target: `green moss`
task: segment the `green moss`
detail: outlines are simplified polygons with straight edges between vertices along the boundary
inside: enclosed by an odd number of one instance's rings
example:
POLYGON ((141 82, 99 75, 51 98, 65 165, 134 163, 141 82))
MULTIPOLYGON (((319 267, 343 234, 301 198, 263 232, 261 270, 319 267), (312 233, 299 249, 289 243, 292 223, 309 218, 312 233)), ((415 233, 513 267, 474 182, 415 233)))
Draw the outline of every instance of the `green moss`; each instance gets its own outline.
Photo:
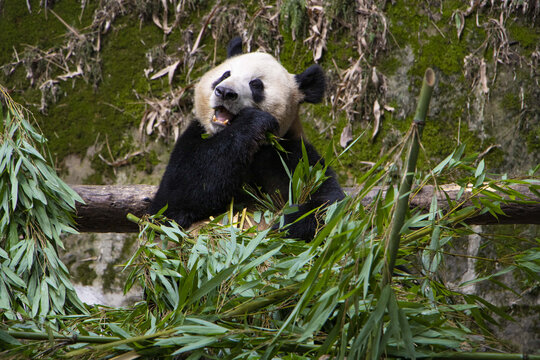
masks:
POLYGON ((509 42, 516 41, 523 50, 524 48, 524 55, 529 56, 536 50, 537 46, 540 42, 540 30, 538 26, 526 26, 522 24, 518 23, 513 23, 507 27, 509 34, 509 42))
POLYGON ((343 32, 336 32, 329 34, 329 38, 326 44, 326 50, 323 54, 323 58, 321 64, 325 69, 334 69, 335 65, 342 69, 349 68, 351 59, 355 59, 359 57, 356 46, 356 43, 352 43, 351 38, 346 36, 343 32))
POLYGON ((416 56, 416 61, 413 66, 412 69, 413 74, 419 74, 423 75, 424 71, 429 67, 438 69, 446 75, 457 74, 461 72, 464 57, 468 54, 466 47, 462 44, 458 42, 451 42, 439 35, 425 38, 421 47, 417 51, 416 56))
MULTIPOLYGON (((353 139, 359 138, 355 145, 339 158, 332 166, 338 175, 339 179, 342 184, 353 182, 363 174, 369 167, 366 165, 359 165, 360 161, 375 162, 380 158, 382 152, 386 150, 395 143, 391 143, 396 129, 395 124, 388 120, 384 119, 379 133, 374 141, 371 140, 372 127, 369 124, 357 122, 353 123, 353 139)), ((329 146, 333 146, 333 153, 337 155, 344 150, 340 145, 340 137, 343 129, 348 124, 344 113, 338 113, 338 116, 333 125, 330 116, 332 108, 328 105, 316 105, 310 107, 307 114, 303 118, 304 129, 307 137, 320 153, 324 154, 329 146), (334 128, 333 132, 327 131, 323 134, 318 133, 320 130, 315 128, 313 121, 309 120, 315 117, 319 122, 329 125, 329 128, 334 128)), ((402 120, 398 123, 404 123, 402 120)))
MULTIPOLYGON (((41 9, 37 0, 30 1, 32 13, 29 12, 25 1, 15 1, 3 2, 0 14, 0 34, 2 34, 2 41, 0 41, 0 64, 5 64, 11 62, 14 49, 20 54, 25 45, 31 45, 45 50, 53 47, 58 43, 58 39, 66 35, 68 29, 50 12, 46 13, 41 9)), ((82 28, 90 24, 96 4, 91 2, 87 3, 85 11, 83 13, 80 6, 74 6, 69 2, 62 1, 55 4, 54 10, 62 19, 75 28, 82 28)))
POLYGON ((283 25, 282 27, 284 31, 288 33, 292 36, 293 35, 297 38, 304 38, 307 21, 306 6, 304 0, 284 0, 281 5, 280 14, 280 18, 283 25))
MULTIPOLYGON (((375 162, 379 160, 381 155, 397 144, 405 135, 412 123, 412 115, 404 119, 395 118, 392 113, 387 112, 382 120, 380 131, 373 142, 371 138, 372 130, 371 124, 359 123, 353 123, 353 138, 361 137, 357 143, 334 164, 333 168, 338 174, 341 183, 344 184, 360 177, 368 167, 364 165, 359 165, 360 161, 375 162)), ((440 161, 447 157, 456 147, 460 143, 466 144, 468 153, 479 153, 485 150, 486 144, 494 143, 493 139, 480 140, 475 132, 469 130, 466 121, 459 122, 458 118, 464 116, 459 109, 454 112, 440 116, 434 115, 428 118, 423 134, 422 141, 423 149, 417 164, 418 171, 425 172, 432 168, 440 161)), ((323 154, 329 145, 333 145, 335 155, 343 151, 339 144, 341 132, 347 123, 344 114, 339 114, 335 121, 333 135, 327 130, 323 136, 309 119, 314 118, 325 124, 332 124, 329 115, 332 109, 328 106, 316 105, 310 107, 303 118, 304 129, 307 137, 319 151, 323 154)), ((504 153, 497 149, 488 153, 485 157, 488 167, 497 169, 504 160, 504 153)))
MULTIPOLYGON (((139 9, 116 19, 108 33, 102 37, 100 54, 103 79, 96 87, 79 79, 60 83, 63 94, 47 115, 35 114, 49 141, 53 156, 60 161, 68 154, 86 155, 87 149, 94 144, 101 146, 100 154, 109 160, 115 160, 141 147, 128 133, 138 126, 145 107, 134 94, 158 96, 169 88, 166 78, 151 81, 144 77, 143 69, 147 67, 146 53, 163 42, 163 33, 147 16, 141 23, 137 14, 149 10, 139 9)), ((470 95, 469 85, 462 75, 464 55, 480 48, 485 39, 485 30, 475 25, 475 19, 467 17, 462 37, 458 40, 453 15, 456 9, 464 10, 468 4, 453 0, 439 4, 415 0, 408 2, 388 2, 383 12, 388 20, 387 51, 377 59, 365 58, 368 64, 374 66, 387 77, 395 75, 402 66, 408 66, 408 79, 397 79, 401 83, 411 84, 409 90, 416 97, 421 79, 426 67, 434 67, 440 77, 436 97, 438 113, 425 129, 424 144, 429 156, 436 161, 448 155, 458 142, 458 119, 464 119, 470 95), (414 59, 411 66, 400 60, 405 48, 411 48, 414 59)), ((0 18, 0 31, 9 40, 0 42, 0 58, 6 62, 11 58, 12 48, 22 49, 21 42, 47 49, 61 43, 67 30, 50 12, 38 11, 37 0, 31 2, 35 12, 29 14, 24 2, 9 2, 0 18)), ((410 121, 386 112, 377 140, 371 141, 371 124, 361 121, 353 121, 354 137, 366 130, 366 135, 336 165, 342 177, 361 174, 364 168, 358 161, 374 161, 409 128, 410 121)), ((354 24, 345 17, 354 15, 354 0, 340 0, 325 5, 330 23, 326 48, 320 63, 326 70, 345 69, 358 54, 351 30, 342 23, 354 24)), ((303 34, 297 34, 297 41, 293 41, 290 28, 281 23, 280 36, 276 35, 265 16, 252 16, 259 11, 261 3, 251 0, 243 5, 254 27, 253 40, 263 38, 273 48, 281 45, 280 59, 288 70, 295 73, 302 71, 313 63, 313 53, 301 40, 303 34)), ((329 105, 308 106, 305 126, 308 137, 322 153, 331 141, 339 153, 339 136, 347 122, 343 113, 332 120, 329 105), (333 135, 315 128, 309 117, 317 118, 318 122, 331 125, 333 135)), ((191 72, 178 68, 173 81, 174 86, 185 86, 194 82, 213 65, 206 57, 212 60, 215 42, 210 32, 217 22, 212 22, 203 37, 191 72)), ((8 80, 16 100, 25 104, 40 104, 41 92, 35 87, 29 88, 24 69, 20 66, 8 80)), ((80 20, 81 7, 59 1, 53 8, 62 18, 77 29, 83 29, 90 23, 96 3, 88 4, 80 20)), ((538 40, 538 29, 522 26, 517 19, 509 28, 510 37, 525 49, 534 50, 538 40)), ((192 1, 182 23, 198 31, 203 17, 208 15, 215 3, 211 1, 192 1)), ((92 162, 95 173, 84 181, 88 183, 102 183, 114 176, 111 168, 95 156, 92 162)), ((164 55, 174 55, 183 44, 185 33, 175 29, 167 38, 167 45, 162 49, 164 55)), ((470 142, 470 150, 483 151, 484 142, 478 140, 476 134, 467 130, 466 121, 462 121, 459 131, 461 142, 470 142)), ((150 172, 158 160, 156 152, 134 158, 131 163, 140 171, 150 172)), ((517 110, 518 98, 510 93, 505 93, 502 107, 509 112, 517 110)), ((537 148, 538 131, 529 131, 525 137, 532 152, 537 148)), ((393 103, 397 113, 401 113, 400 104, 407 104, 408 100, 386 98, 385 103, 393 103)), ((304 16, 305 10, 297 0, 285 2, 299 10, 296 21, 304 16)), ((224 42, 234 35, 235 27, 227 27, 219 36, 224 42)), ((219 43, 216 51, 218 63, 225 58, 225 43, 219 43)), ((534 112, 533 95, 526 91, 526 108, 534 112)), ((494 164, 501 160, 502 152, 498 150, 487 155, 494 164)), ((192 96, 191 92, 185 96, 187 108, 192 96)), ((366 41, 373 41, 375 34, 368 34, 366 41)), ((230 0, 225 0, 222 4, 237 4, 230 0)), ((174 15, 169 13, 170 24, 174 21, 174 15)), ((484 56, 489 56, 493 51, 486 50, 484 56)), ((420 168, 430 166, 421 161, 420 168)), ((480 22, 487 15, 480 13, 480 22)))
POLYGON ((153 150, 148 153, 141 156, 137 157, 133 163, 138 171, 143 171, 149 174, 151 173, 155 165, 159 164, 159 159, 157 153, 153 150))
POLYGON ((527 132, 526 137, 526 142, 529 153, 533 153, 537 154, 540 153, 540 126, 538 126, 532 131, 527 132))
POLYGON ((521 108, 521 100, 517 94, 513 93, 505 93, 502 98, 501 103, 503 107, 505 110, 514 111, 519 111, 521 108))
POLYGON ((406 44, 415 43, 414 38, 420 31, 428 26, 427 18, 420 9, 421 9, 420 5, 418 1, 408 1, 406 2, 396 2, 387 6, 385 12, 389 20, 389 30, 392 35, 392 37, 398 47, 403 48, 406 44))
POLYGON ((76 269, 75 274, 75 278, 83 285, 87 286, 92 285, 93 281, 98 277, 94 269, 90 266, 90 262, 82 262, 76 269))
MULTIPOLYGON (((469 52, 467 48, 468 43, 459 41, 454 23, 451 18, 452 12, 448 11, 443 11, 441 19, 436 23, 430 20, 429 11, 439 11, 434 8, 429 10, 424 8, 427 3, 420 1, 412 1, 408 2, 398 2, 387 7, 387 15, 390 21, 389 30, 398 47, 402 48, 407 45, 412 47, 415 57, 415 61, 410 73, 422 77, 426 68, 431 67, 439 70, 446 75, 457 74, 461 72, 464 58, 469 52)), ((445 10, 459 8, 459 2, 453 4, 445 4, 445 10)), ((464 32, 469 33, 472 23, 467 20, 464 32)))
POLYGON ((311 65, 313 64, 313 56, 311 52, 301 41, 293 41, 291 34, 286 34, 286 32, 283 36, 283 46, 280 55, 280 60, 282 64, 289 72, 293 73, 297 73, 301 72, 311 65))
MULTIPOLYGON (((34 115, 45 135, 49 140, 49 147, 54 159, 59 161, 69 154, 76 154, 83 157, 90 146, 94 144, 107 144, 102 152, 105 158, 109 158, 109 147, 114 159, 139 148, 128 135, 130 129, 137 127, 144 110, 144 106, 134 93, 146 94, 150 91, 161 92, 166 87, 159 81, 148 81, 143 71, 147 64, 146 53, 148 48, 147 44, 160 43, 163 32, 151 23, 140 23, 129 16, 117 18, 108 34, 101 36, 101 63, 102 81, 97 84, 98 89, 79 78, 59 83, 61 94, 57 102, 49 107, 47 115, 34 111, 34 115)), ((32 2, 33 13, 29 13, 24 2, 5 4, 0 23, 0 32, 7 41, 0 41, 0 60, 4 63, 10 62, 14 46, 21 55, 25 43, 44 49, 53 48, 64 41, 63 37, 69 30, 54 16, 41 10, 36 1, 32 2)), ((91 22, 96 4, 87 5, 83 13, 80 7, 66 2, 60 2, 54 5, 54 11, 82 34, 91 22)), ((25 69, 20 66, 8 81, 20 91, 14 92, 14 98, 24 104, 40 104, 41 92, 37 87, 29 87, 25 69)), ((103 177, 112 176, 112 170, 100 160, 93 160, 96 175, 86 181, 103 181, 103 177)), ((52 78, 66 71, 52 67, 52 78)))
POLYGON ((389 53, 388 56, 386 56, 380 61, 379 66, 379 71, 380 71, 387 76, 391 76, 396 74, 397 71, 400 67, 402 65, 401 62, 397 56, 393 56, 389 53))
POLYGON ((133 253, 137 237, 135 236, 127 236, 123 241, 121 251, 119 256, 112 262, 108 263, 102 277, 103 284, 102 287, 105 292, 115 292, 118 288, 122 288, 122 284, 124 284, 125 279, 127 276, 127 272, 123 273, 119 272, 122 268, 122 264, 126 262, 130 258, 133 253))

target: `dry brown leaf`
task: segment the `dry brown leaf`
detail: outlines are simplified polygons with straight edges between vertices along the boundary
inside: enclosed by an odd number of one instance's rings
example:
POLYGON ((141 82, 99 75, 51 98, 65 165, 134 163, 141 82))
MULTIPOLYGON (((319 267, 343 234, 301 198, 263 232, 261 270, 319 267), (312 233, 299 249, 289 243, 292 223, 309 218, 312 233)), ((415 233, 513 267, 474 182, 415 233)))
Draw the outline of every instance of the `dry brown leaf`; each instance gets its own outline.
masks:
POLYGON ((373 106, 374 123, 374 127, 371 139, 373 141, 379 132, 380 126, 381 111, 379 103, 376 99, 373 106))
POLYGON ((155 74, 149 79, 154 80, 163 76, 168 73, 168 79, 169 85, 171 85, 174 74, 175 71, 180 62, 179 60, 172 64, 162 69, 155 74))
POLYGON ((77 70, 75 71, 69 72, 65 74, 58 76, 57 78, 61 80, 65 81, 70 78, 72 78, 76 76, 82 75, 82 70, 80 66, 81 65, 77 65, 77 70))
POLYGON ((342 148, 346 148, 353 139, 352 132, 352 127, 351 123, 347 123, 347 124, 342 131, 340 138, 340 145, 342 148))

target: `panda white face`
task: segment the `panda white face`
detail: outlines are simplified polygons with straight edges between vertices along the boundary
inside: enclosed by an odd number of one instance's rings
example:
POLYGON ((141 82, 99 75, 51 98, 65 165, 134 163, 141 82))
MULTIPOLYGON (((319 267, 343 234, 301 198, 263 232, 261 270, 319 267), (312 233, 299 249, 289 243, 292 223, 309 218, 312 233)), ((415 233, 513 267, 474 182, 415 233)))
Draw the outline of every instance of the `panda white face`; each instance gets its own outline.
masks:
POLYGON ((215 134, 234 121, 234 117, 241 110, 248 107, 255 107, 272 114, 277 119, 280 126, 280 136, 284 135, 295 124, 299 126, 298 117, 298 105, 303 101, 304 95, 299 89, 299 84, 295 79, 295 75, 289 73, 275 58, 268 54, 255 52, 232 57, 203 76, 195 88, 195 110, 196 116, 209 134, 215 134))

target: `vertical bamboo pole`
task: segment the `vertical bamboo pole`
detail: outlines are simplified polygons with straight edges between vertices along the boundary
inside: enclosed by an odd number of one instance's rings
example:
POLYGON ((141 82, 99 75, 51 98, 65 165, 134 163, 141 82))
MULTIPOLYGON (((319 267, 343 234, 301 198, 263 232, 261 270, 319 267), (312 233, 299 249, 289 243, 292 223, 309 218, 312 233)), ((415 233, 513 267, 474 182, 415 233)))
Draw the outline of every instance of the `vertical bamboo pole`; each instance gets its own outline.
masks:
POLYGON ((413 126, 413 137, 409 151, 406 171, 399 189, 398 201, 392 224, 391 231, 386 245, 385 262, 385 266, 383 272, 382 287, 390 283, 391 281, 400 241, 400 231, 403 225, 406 212, 408 208, 408 204, 409 196, 415 171, 419 148, 419 143, 422 133, 432 92, 435 82, 435 72, 429 67, 425 73, 418 103, 412 126, 413 126))

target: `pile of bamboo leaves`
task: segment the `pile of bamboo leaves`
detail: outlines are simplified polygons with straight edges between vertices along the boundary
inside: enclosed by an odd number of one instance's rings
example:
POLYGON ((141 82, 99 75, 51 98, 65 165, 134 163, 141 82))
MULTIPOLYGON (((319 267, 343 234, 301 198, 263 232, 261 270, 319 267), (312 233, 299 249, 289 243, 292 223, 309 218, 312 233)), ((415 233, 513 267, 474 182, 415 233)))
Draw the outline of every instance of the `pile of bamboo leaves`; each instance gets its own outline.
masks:
MULTIPOLYGON (((67 271, 56 255, 60 231, 69 231, 70 218, 62 211, 71 209, 76 198, 56 176, 33 146, 44 144, 20 111, 11 105, 3 118, 1 151, 10 146, 14 157, 1 157, 0 198, 4 211, 0 236, 1 251, 0 356, 43 358, 67 357, 82 358, 111 358, 119 356, 123 359, 172 357, 195 359, 203 358, 256 359, 371 358, 520 358, 522 354, 506 354, 489 335, 488 323, 496 323, 493 315, 510 318, 503 310, 474 295, 466 295, 448 288, 437 276, 443 253, 453 239, 473 232, 462 221, 469 216, 485 211, 500 214, 500 204, 509 201, 489 191, 494 188, 507 194, 515 201, 528 201, 509 186, 518 182, 537 192, 539 185, 535 180, 490 180, 482 161, 473 166, 476 156, 466 156, 462 145, 427 174, 410 175, 409 180, 421 186, 457 172, 464 187, 471 186, 470 197, 463 195, 444 212, 434 199, 429 213, 404 212, 404 223, 396 231, 401 242, 391 256, 389 241, 399 195, 393 186, 377 195, 369 208, 362 206, 360 199, 376 185, 392 184, 393 167, 418 131, 415 123, 401 145, 381 158, 360 180, 364 185, 358 196, 330 205, 323 213, 324 225, 310 243, 288 239, 284 233, 269 229, 258 231, 257 223, 280 217, 270 210, 236 214, 234 208, 195 231, 186 231, 156 215, 153 219, 133 219, 141 224, 138 249, 122 269, 129 273, 125 291, 140 285, 144 294, 143 300, 128 308, 91 307, 80 304, 70 285, 67 271), (397 271, 393 265, 407 265, 408 272, 397 271), (51 294, 51 306, 42 299, 51 294), (21 186, 32 181, 32 190, 21 186), (411 265, 419 259, 417 268, 411 265)), ((537 244, 506 258, 502 269, 481 280, 496 280, 498 275, 511 271, 520 272, 525 280, 537 284, 540 256, 537 244)), ((296 192, 307 180, 313 190, 323 178, 324 168, 302 162, 291 177, 292 203, 303 195, 296 192)))
POLYGON ((6 319, 16 319, 22 317, 34 318, 57 315, 66 315, 74 312, 85 313, 85 308, 77 296, 70 280, 68 270, 59 258, 56 250, 63 248, 61 233, 74 233, 72 216, 76 201, 82 201, 79 196, 57 176, 46 157, 45 138, 31 125, 29 114, 26 110, 11 100, 4 89, 0 85, 0 114, 3 118, 0 126, 0 315, 6 319))

